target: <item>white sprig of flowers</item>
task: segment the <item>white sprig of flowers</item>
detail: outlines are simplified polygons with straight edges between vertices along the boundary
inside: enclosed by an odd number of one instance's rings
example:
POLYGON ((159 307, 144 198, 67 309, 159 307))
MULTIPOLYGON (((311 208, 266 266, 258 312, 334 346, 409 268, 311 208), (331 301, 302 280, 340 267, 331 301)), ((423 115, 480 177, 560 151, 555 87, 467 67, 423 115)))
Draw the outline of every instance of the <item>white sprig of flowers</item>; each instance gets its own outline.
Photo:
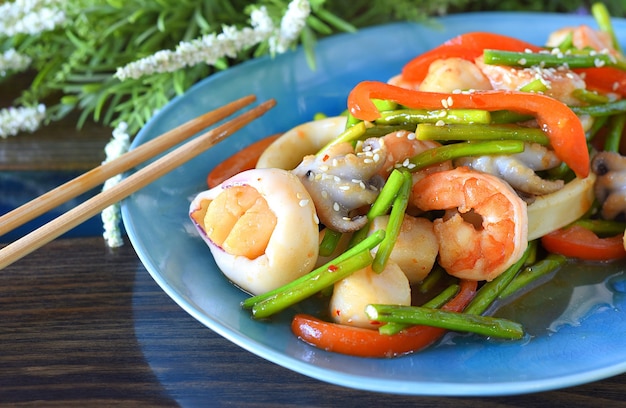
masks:
MULTIPOLYGON (((278 27, 273 22, 264 6, 251 8, 250 17, 250 26, 241 28, 233 26, 223 26, 220 34, 207 34, 193 40, 180 42, 175 50, 163 50, 118 68, 114 75, 121 81, 131 78, 137 78, 163 72, 172 72, 201 63, 215 66, 223 57, 234 58, 242 52, 267 40, 272 55, 286 52, 297 40, 311 12, 311 6, 309 0, 293 0, 288 5, 278 27)), ((63 9, 67 4, 62 0, 15 0, 0 4, 0 36, 9 37, 20 34, 37 35, 69 24, 63 9)), ((33 132, 41 126, 46 117, 46 106, 41 103, 36 106, 23 106, 0 109, 0 138, 14 136, 21 132, 33 132)), ((101 215, 104 230, 103 237, 108 247, 117 247, 123 245, 120 210, 119 203, 104 209, 101 215)), ((128 151, 131 139, 125 122, 120 122, 112 132, 112 138, 105 148, 105 162, 111 161, 128 151)), ((31 62, 30 58, 10 48, 0 55, 0 77, 8 74, 27 70, 31 62)), ((106 181, 103 186, 103 190, 109 189, 121 181, 122 176, 118 175, 106 181)))
MULTIPOLYGON (((130 63, 117 69, 115 76, 121 80, 140 77, 163 72, 171 72, 200 63, 215 65, 220 58, 225 57, 235 58, 240 52, 265 41, 269 41, 271 54, 285 53, 295 41, 306 24, 306 20, 311 12, 309 0, 293 0, 289 4, 280 24, 280 28, 275 27, 265 7, 255 8, 250 15, 250 26, 241 29, 231 26, 224 26, 221 34, 208 34, 191 41, 179 43, 175 50, 162 50, 152 55, 130 63)), ((104 210, 102 216, 104 227, 104 237, 108 246, 115 247, 123 245, 122 234, 120 230, 120 214, 119 203, 104 210)), ((130 145, 125 123, 120 123, 113 132, 113 138, 107 146, 105 161, 110 161, 127 151, 130 145)), ((106 181, 103 189, 111 188, 121 180, 122 176, 116 176, 106 181)))

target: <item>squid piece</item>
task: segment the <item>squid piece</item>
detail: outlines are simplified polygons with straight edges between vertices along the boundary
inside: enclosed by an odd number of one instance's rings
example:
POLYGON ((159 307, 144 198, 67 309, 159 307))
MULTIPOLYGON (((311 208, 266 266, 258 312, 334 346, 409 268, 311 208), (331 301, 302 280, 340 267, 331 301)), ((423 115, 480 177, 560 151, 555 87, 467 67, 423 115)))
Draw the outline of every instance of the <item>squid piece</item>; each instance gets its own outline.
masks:
POLYGON ((507 181, 515 190, 531 195, 543 195, 552 193, 561 189, 564 185, 563 180, 546 180, 537 175, 535 171, 549 169, 558 166, 561 162, 552 151, 541 145, 533 143, 534 144, 526 144, 524 152, 512 155, 499 155, 461 158, 454 163, 458 166, 465 166, 475 170, 494 175, 507 181))
POLYGON ((626 219, 626 157, 614 152, 600 152, 593 157, 591 164, 592 171, 598 176, 594 185, 594 192, 597 199, 602 205, 601 214, 604 219, 612 220, 617 219, 622 220, 626 219))
POLYGON ((190 216, 198 231, 209 247, 218 266, 227 278, 243 289, 255 295, 277 288, 311 271, 315 264, 318 254, 318 221, 312 199, 297 177, 287 171, 279 169, 254 169, 237 174, 216 187, 198 194, 190 205, 190 216))
POLYGON ((321 223, 334 230, 343 233, 352 232, 364 227, 367 222, 365 215, 358 212, 361 208, 374 202, 384 181, 377 173, 382 169, 386 153, 383 146, 376 137, 366 140, 362 145, 362 149, 355 151, 349 143, 341 143, 331 146, 321 154, 304 156, 302 162, 291 172, 299 177, 313 199, 321 223))
POLYGON ((346 127, 346 116, 336 116, 313 121, 301 124, 287 131, 265 149, 257 161, 256 168, 278 168, 287 170, 291 170, 299 165, 303 157, 317 153, 325 146, 339 135, 346 127))

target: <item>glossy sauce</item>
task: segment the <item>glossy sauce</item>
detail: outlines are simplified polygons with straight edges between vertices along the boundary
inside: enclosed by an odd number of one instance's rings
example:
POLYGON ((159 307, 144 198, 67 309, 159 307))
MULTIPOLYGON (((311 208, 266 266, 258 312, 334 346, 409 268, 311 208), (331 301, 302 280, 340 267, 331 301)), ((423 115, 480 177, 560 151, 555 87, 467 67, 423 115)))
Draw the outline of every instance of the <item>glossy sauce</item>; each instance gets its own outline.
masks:
POLYGON ((592 314, 623 307, 626 294, 626 261, 609 263, 598 263, 572 262, 567 264, 554 274, 552 278, 506 304, 499 305, 494 315, 516 321, 522 324, 528 334, 532 336, 549 334, 557 332, 563 325, 579 326, 585 318, 592 314))

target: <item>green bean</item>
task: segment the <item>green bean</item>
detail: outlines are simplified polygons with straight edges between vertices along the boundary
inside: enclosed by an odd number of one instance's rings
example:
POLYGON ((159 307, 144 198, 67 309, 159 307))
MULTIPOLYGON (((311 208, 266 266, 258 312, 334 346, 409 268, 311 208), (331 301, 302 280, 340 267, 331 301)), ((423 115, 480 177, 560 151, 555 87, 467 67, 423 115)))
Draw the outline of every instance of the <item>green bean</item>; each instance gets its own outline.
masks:
POLYGON ((501 274, 493 280, 489 282, 487 282, 479 289, 474 297, 464 310, 464 313, 474 315, 480 315, 488 309, 504 288, 506 288, 516 275, 524 264, 530 253, 532 245, 529 245, 520 259, 508 268, 501 274))
POLYGON ((538 143, 544 145, 548 145, 550 141, 547 135, 541 129, 518 126, 510 124, 494 125, 447 125, 441 126, 430 124, 418 124, 416 130, 416 138, 420 140, 454 141, 505 140, 519 140, 531 143, 538 143))
POLYGON ((573 48, 573 35, 572 31, 569 31, 566 36, 556 48, 564 52, 568 50, 573 48))
POLYGON ((430 272, 422 281, 418 286, 419 293, 426 293, 430 291, 439 282, 445 277, 448 276, 445 271, 440 265, 436 263, 432 270, 430 272))
POLYGON ((608 120, 610 116, 599 116, 594 118, 593 123, 591 127, 587 132, 586 134, 586 138, 588 142, 592 140, 596 136, 600 129, 602 129, 608 120))
MULTIPOLYGON (((387 111, 396 109, 399 105, 395 102, 390 100, 376 99, 372 99, 372 101, 376 107, 381 113, 387 111)), ((365 123, 359 119, 355 118, 349 111, 346 111, 347 119, 346 126, 346 130, 360 124, 365 127, 365 123)))
POLYGON ((604 151, 615 152, 619 152, 620 144, 622 133, 626 124, 626 113, 622 113, 611 117, 609 129, 605 142, 604 147, 604 151))
POLYGON ((548 254, 545 258, 532 265, 526 267, 506 286, 498 296, 499 299, 504 299, 519 291, 538 279, 551 273, 563 265, 567 262, 567 258, 564 256, 556 254, 548 254))
POLYGON ((570 107, 574 113, 580 116, 584 114, 594 117, 610 116, 621 113, 626 112, 626 99, 620 99, 620 100, 603 104, 599 104, 579 107, 575 106, 570 107))
POLYGON ((366 130, 366 126, 364 122, 359 122, 345 130, 338 136, 332 140, 319 150, 317 154, 321 154, 327 150, 330 147, 340 143, 347 142, 352 142, 361 138, 365 134, 366 130))
POLYGON ((547 86, 542 79, 536 79, 521 87, 519 90, 523 92, 533 92, 537 93, 540 92, 544 92, 548 90, 547 86))
POLYGON ((398 103, 394 101, 390 100, 380 99, 372 99, 372 101, 381 114, 383 112, 397 109, 398 105, 398 103))
POLYGON ((613 28, 610 14, 607 8, 604 4, 599 2, 594 2, 591 7, 591 12, 596 22, 601 30, 609 34, 611 38, 613 47, 616 50, 621 53, 621 47, 613 28))
POLYGON ((398 194, 405 183, 405 178, 402 171, 394 169, 391 173, 373 204, 367 214, 367 218, 371 220, 379 216, 386 214, 392 206, 398 194))
POLYGON ((440 109, 436 110, 416 109, 403 109, 381 112, 381 117, 375 120, 375 124, 386 124, 395 125, 402 124, 435 123, 439 122, 453 124, 469 124, 476 123, 487 124, 491 122, 491 116, 490 111, 474 109, 440 109))
POLYGON ((353 234, 347 247, 352 247, 363 240, 367 235, 369 231, 369 222, 379 216, 387 214, 404 183, 404 177, 401 171, 394 169, 391 173, 367 214, 368 224, 353 234))
POLYGON ((475 315, 416 306, 385 305, 371 304, 366 307, 365 312, 369 319, 382 322, 390 322, 437 327, 450 330, 475 333, 487 336, 508 339, 519 339, 523 337, 524 333, 522 326, 518 323, 506 319, 475 315))
POLYGON ((411 132, 415 132, 415 124, 407 123, 408 124, 390 125, 385 125, 370 123, 366 127, 365 134, 359 139, 366 139, 372 137, 382 137, 393 132, 404 130, 411 132))
POLYGON ((577 99, 588 104, 601 104, 608 103, 610 100, 608 96, 598 93, 598 92, 580 88, 573 90, 572 95, 577 99))
POLYGON ((345 278, 351 274, 370 265, 373 259, 369 249, 365 249, 353 256, 333 265, 333 267, 320 270, 313 278, 308 279, 297 285, 290 286, 290 288, 279 292, 272 296, 257 303, 252 306, 252 313, 254 318, 265 318, 277 313, 323 290, 338 281, 345 278))
POLYGON ((377 273, 383 272, 394 246, 400 231, 404 217, 405 212, 407 207, 412 185, 412 179, 411 174, 407 171, 399 171, 403 177, 403 183, 394 200, 386 229, 386 233, 385 237, 379 245, 372 265, 372 270, 377 273))
POLYGON ((356 255, 365 250, 371 250, 381 242, 385 235, 385 231, 381 230, 377 230, 372 234, 366 237, 363 241, 341 254, 331 261, 319 267, 305 275, 289 283, 271 291, 248 298, 242 302, 242 307, 247 308, 252 308, 255 304, 267 299, 281 292, 290 290, 294 287, 300 285, 309 280, 316 279, 316 276, 341 262, 342 262, 356 255))
MULTIPOLYGON (((442 291, 436 296, 427 302, 422 305, 422 307, 436 309, 440 308, 458 292, 459 288, 459 284, 452 284, 442 291)), ((412 325, 401 323, 389 322, 379 328, 379 334, 391 335, 396 334, 406 328, 410 327, 412 325)))
POLYGON ((531 120, 534 118, 532 115, 524 114, 517 112, 506 110, 500 110, 496 111, 491 111, 491 124, 499 124, 516 123, 531 120))
POLYGON ((626 69, 626 64, 610 55, 595 52, 591 52, 584 55, 579 54, 563 53, 554 54, 547 52, 529 53, 531 52, 515 52, 489 49, 483 51, 483 59, 486 64, 525 67, 539 66, 544 67, 552 67, 567 66, 572 69, 577 68, 590 68, 606 66, 615 67, 622 70, 626 69))
POLYGON ((451 144, 437 147, 427 150, 415 156, 409 160, 409 170, 412 172, 418 171, 429 166, 462 157, 472 156, 491 155, 510 154, 519 153, 524 151, 524 145, 523 141, 507 140, 501 141, 465 142, 451 144))
POLYGON ((613 221, 609 220, 593 219, 580 219, 571 224, 573 225, 577 225, 585 228, 593 232, 599 236, 612 236, 620 234, 623 234, 626 228, 626 222, 613 221))
POLYGON ((320 243, 319 248, 319 255, 324 257, 329 256, 334 252, 342 236, 340 232, 326 228, 324 235, 320 243))

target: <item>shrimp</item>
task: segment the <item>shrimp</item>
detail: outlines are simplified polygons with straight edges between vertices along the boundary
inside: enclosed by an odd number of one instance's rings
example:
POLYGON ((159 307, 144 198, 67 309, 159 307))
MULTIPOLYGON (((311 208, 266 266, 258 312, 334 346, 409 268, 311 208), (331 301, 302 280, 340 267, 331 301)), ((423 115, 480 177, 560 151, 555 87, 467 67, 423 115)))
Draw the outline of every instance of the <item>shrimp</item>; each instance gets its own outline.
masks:
POLYGON ((527 248, 528 220, 526 203, 520 198, 506 182, 494 176, 474 171, 464 167, 460 167, 450 170, 431 174, 414 184, 412 198, 413 204, 424 211, 445 210, 445 217, 434 220, 434 231, 439 243, 439 263, 449 274, 463 279, 491 281, 519 259, 527 248))
POLYGON ((283 285, 311 271, 315 264, 318 254, 318 220, 311 197, 295 175, 280 169, 253 169, 236 175, 210 190, 197 194, 190 206, 190 216, 198 231, 209 247, 218 266, 227 278, 243 289, 253 294, 263 293, 283 285))
POLYGON ((552 68, 548 68, 536 66, 524 68, 515 68, 507 66, 486 64, 483 62, 482 57, 478 57, 475 62, 478 67, 491 83, 492 89, 501 90, 518 90, 530 83, 536 80, 540 80, 547 88, 543 93, 560 101, 567 104, 576 106, 583 104, 580 100, 574 96, 576 90, 586 88, 585 82, 580 75, 565 67, 552 68))
POLYGON ((546 43, 546 47, 557 47, 561 44, 571 35, 572 45, 578 49, 591 48, 597 51, 605 51, 615 55, 618 53, 615 49, 610 34, 607 32, 592 29, 589 25, 581 25, 577 27, 565 27, 551 33, 546 43))
MULTIPOLYGON (((385 178, 389 175, 394 168, 405 167, 410 167, 407 160, 418 154, 430 149, 441 146, 441 144, 435 141, 416 139, 415 133, 405 130, 401 130, 387 134, 381 138, 385 151, 385 161, 379 174, 385 178)), ((423 174, 452 168, 452 164, 449 160, 423 170, 423 174)))
POLYGON ((376 328, 380 325, 371 322, 365 313, 365 309, 368 304, 388 304, 411 305, 411 292, 408 279, 398 265, 392 261, 388 261, 384 270, 380 273, 375 272, 368 266, 335 283, 330 303, 330 311, 332 319, 338 323, 367 328, 376 328))
POLYGON ((476 90, 486 90, 491 89, 491 84, 489 80, 473 62, 460 58, 448 58, 433 61, 430 65, 426 76, 418 87, 419 91, 450 93, 455 91, 476 90))

